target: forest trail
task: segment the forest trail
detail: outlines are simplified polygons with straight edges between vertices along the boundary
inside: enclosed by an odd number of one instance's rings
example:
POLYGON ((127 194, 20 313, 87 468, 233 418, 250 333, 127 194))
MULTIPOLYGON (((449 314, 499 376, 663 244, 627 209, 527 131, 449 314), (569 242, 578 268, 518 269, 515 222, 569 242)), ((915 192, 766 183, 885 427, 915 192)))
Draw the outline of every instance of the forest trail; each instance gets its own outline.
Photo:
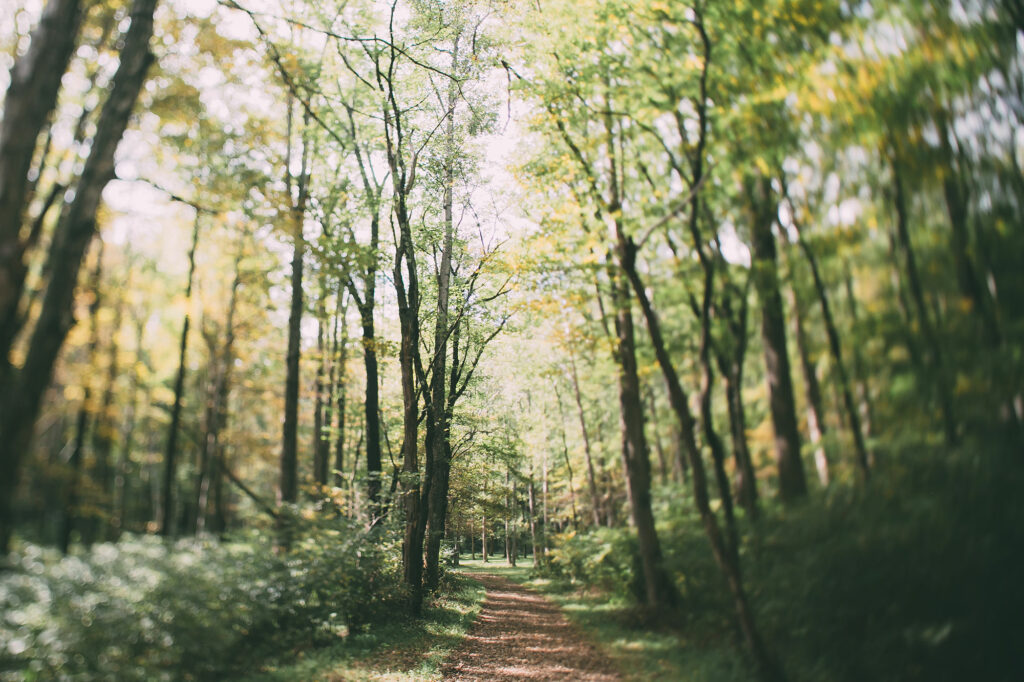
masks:
POLYGON ((488 680, 498 682, 517 680, 581 680, 593 682, 611 682, 621 679, 611 662, 591 644, 585 641, 575 626, 571 625, 557 606, 542 596, 506 578, 490 574, 476 574, 471 577, 483 584, 487 591, 482 610, 464 642, 443 667, 444 681, 461 682, 488 680))

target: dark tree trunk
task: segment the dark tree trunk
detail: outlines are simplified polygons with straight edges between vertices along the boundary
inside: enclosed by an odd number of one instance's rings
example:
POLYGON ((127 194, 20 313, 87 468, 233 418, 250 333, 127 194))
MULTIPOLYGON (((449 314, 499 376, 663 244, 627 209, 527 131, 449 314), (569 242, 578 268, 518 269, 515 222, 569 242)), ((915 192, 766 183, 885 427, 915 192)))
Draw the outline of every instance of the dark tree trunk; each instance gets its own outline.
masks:
POLYGON ((315 380, 314 424, 313 435, 313 467, 314 481, 320 489, 327 484, 329 440, 326 431, 325 417, 329 423, 330 411, 328 396, 330 391, 325 382, 327 375, 327 355, 325 345, 326 307, 324 301, 326 289, 321 278, 321 284, 317 309, 317 364, 315 380))
POLYGON ((777 209, 769 178, 760 177, 748 183, 747 190, 750 212, 754 282, 761 305, 762 317, 762 335, 769 394, 769 406, 775 434, 774 450, 779 480, 779 494, 784 502, 793 502, 807 494, 806 479, 802 462, 786 336, 784 311, 779 289, 775 239, 772 233, 777 209))
POLYGON ((82 14, 80 0, 49 0, 38 23, 32 33, 28 50, 16 60, 10 72, 10 82, 3 106, 3 117, 0 123, 0 385, 7 384, 9 350, 18 330, 19 307, 27 271, 23 258, 26 245, 21 235, 25 210, 31 194, 31 185, 28 176, 41 131, 49 124, 64 73, 75 50, 82 14))
POLYGON ((655 526, 651 502, 651 483, 650 466, 644 427, 644 420, 636 360, 633 318, 625 282, 617 275, 613 284, 616 311, 615 322, 617 341, 615 356, 618 367, 619 401, 622 435, 622 457, 632 517, 637 532, 638 548, 643 574, 646 604, 654 609, 675 603, 675 592, 664 569, 661 549, 655 526))
MULTIPOLYGON (((178 442, 186 369, 186 358, 190 325, 190 311, 186 308, 179 344, 178 366, 174 387, 174 394, 164 456, 164 473, 161 500, 161 515, 160 534, 166 537, 174 535, 175 501, 175 492, 177 472, 178 442)), ((191 245, 188 256, 188 272, 185 293, 186 306, 190 305, 195 269, 195 258, 200 232, 200 216, 197 210, 194 222, 191 245)))
POLYGON ((224 472, 227 467, 220 435, 227 422, 228 410, 227 400, 230 388, 230 375, 234 360, 235 318, 239 288, 241 284, 241 263, 242 251, 240 247, 235 259, 234 272, 225 324, 225 339, 223 348, 219 354, 214 344, 210 345, 212 380, 209 390, 207 408, 204 420, 205 430, 203 437, 200 476, 196 490, 197 532, 202 532, 206 529, 211 488, 213 495, 213 516, 212 531, 219 534, 224 531, 226 523, 223 487, 224 472))
MULTIPOLYGON (((7 553, 12 528, 11 501, 18 482, 22 458, 29 447, 44 392, 50 382, 54 364, 73 321, 73 296, 84 252, 96 230, 95 218, 103 189, 114 174, 114 153, 126 127, 152 58, 148 48, 156 0, 136 0, 131 11, 132 20, 121 49, 121 59, 99 117, 89 153, 79 177, 74 198, 62 211, 50 250, 53 268, 24 364, 15 378, 5 347, 0 362, 0 554, 7 553)), ((53 5, 58 12, 67 9, 73 14, 67 35, 60 35, 67 17, 50 16, 57 24, 48 24, 39 50, 56 50, 58 61, 64 50, 63 38, 70 38, 72 43, 78 3, 60 3, 53 5)), ((7 128, 12 104, 5 103, 3 135, 28 136, 23 126, 7 128)), ((30 61, 25 74, 28 80, 38 77, 49 81, 49 73, 60 65, 35 73, 30 61)), ((32 107, 30 118, 39 115, 44 119, 52 104, 36 111, 39 101, 26 104, 32 107)), ((0 240, 16 229, 12 224, 2 223, 0 240)), ((0 184, 7 188, 7 175, 0 184)), ((47 59, 51 57, 37 54, 36 58, 47 59)))
MULTIPOLYGON (((298 465, 297 446, 301 348, 301 323, 303 311, 303 274, 306 243, 303 231, 306 205, 308 198, 308 170, 309 146, 303 133, 300 170, 296 183, 296 194, 290 210, 291 232, 293 247, 290 282, 291 290, 287 349, 284 412, 278 495, 278 503, 293 503, 297 501, 298 483, 298 465)), ((292 102, 288 102, 288 142, 289 150, 286 163, 291 162, 292 114, 292 102)), ((289 195, 292 187, 292 175, 287 171, 289 195)))
POLYGON ((679 422, 683 447, 690 464, 695 502, 716 561, 726 579, 733 599, 738 624, 764 680, 785 680, 780 666, 765 646, 756 625, 743 584, 737 552, 728 546, 723 537, 716 518, 710 507, 707 481, 703 460, 696 444, 695 435, 696 424, 689 408, 688 399, 666 347, 657 315, 650 302, 635 266, 636 247, 630 239, 622 249, 625 258, 622 265, 644 314, 657 360, 666 381, 670 402, 679 422))

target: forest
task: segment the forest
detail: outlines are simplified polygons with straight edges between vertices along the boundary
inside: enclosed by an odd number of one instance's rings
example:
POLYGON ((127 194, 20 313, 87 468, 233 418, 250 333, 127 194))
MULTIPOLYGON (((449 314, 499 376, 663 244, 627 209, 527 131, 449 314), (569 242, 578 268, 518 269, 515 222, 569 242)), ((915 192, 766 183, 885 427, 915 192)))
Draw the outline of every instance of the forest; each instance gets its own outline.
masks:
POLYGON ((545 661, 531 674, 465 672, 476 627, 520 628, 486 613, 496 590, 515 588, 555 606, 600 656, 596 679, 806 682, 1024 679, 1024 504, 1024 1, 1000 0, 10 0, 0 6, 0 618, 0 680, 166 680, 559 679, 545 661))

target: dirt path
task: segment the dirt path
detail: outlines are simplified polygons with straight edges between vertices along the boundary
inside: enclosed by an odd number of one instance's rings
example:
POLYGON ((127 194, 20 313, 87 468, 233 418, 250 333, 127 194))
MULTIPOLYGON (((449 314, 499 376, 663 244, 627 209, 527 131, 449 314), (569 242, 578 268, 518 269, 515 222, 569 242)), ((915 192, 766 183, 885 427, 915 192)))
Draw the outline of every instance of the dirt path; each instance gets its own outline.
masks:
POLYGON ((455 682, 469 681, 556 680, 579 680, 595 682, 610 682, 620 680, 610 661, 593 646, 585 641, 575 627, 570 624, 555 605, 543 597, 505 578, 492 575, 472 575, 488 590, 482 610, 463 644, 443 667, 444 680, 455 682))

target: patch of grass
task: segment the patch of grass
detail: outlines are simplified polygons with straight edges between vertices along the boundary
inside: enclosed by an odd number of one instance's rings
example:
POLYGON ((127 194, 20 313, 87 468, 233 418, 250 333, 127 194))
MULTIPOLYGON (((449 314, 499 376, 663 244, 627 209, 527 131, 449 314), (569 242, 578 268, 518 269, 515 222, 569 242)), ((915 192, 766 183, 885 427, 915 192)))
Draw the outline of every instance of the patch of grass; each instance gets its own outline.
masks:
POLYGON ((645 681, 655 679, 685 682, 737 682, 749 680, 749 671, 729 636, 724 637, 688 636, 677 628, 680 624, 670 620, 652 620, 650 614, 632 604, 627 598, 611 595, 586 586, 575 585, 564 579, 543 577, 535 572, 529 558, 512 567, 502 561, 463 560, 458 571, 468 575, 487 573, 503 576, 540 592, 559 605, 569 620, 579 627, 586 637, 606 653, 625 680, 645 681))
POLYGON ((421 619, 397 618, 340 639, 336 645, 300 652, 293 656, 265 665, 261 671, 241 678, 238 682, 357 682, 375 680, 418 682, 441 680, 440 666, 461 642, 478 613, 486 591, 476 582, 457 575, 450 575, 448 590, 425 605, 421 619))

